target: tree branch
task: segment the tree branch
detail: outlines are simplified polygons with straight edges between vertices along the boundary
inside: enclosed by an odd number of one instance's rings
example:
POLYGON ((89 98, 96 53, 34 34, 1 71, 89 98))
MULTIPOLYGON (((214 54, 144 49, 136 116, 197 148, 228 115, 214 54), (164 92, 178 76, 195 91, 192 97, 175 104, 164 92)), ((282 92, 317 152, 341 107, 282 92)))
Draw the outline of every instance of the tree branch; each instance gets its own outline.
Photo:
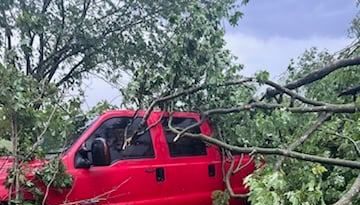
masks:
MULTIPOLYGON (((57 109, 57 106, 55 106, 52 111, 49 117, 46 122, 45 126, 43 130, 40 134, 41 135, 37 136, 37 140, 33 145, 30 152, 32 152, 36 150, 38 146, 39 146, 43 143, 44 139, 44 135, 45 135, 49 127, 51 121, 57 109)), ((28 153, 31 154, 33 153, 28 153)))
POLYGON ((111 194, 116 191, 122 186, 132 179, 132 177, 128 177, 127 179, 122 182, 117 186, 108 191, 102 193, 91 198, 87 199, 83 199, 81 200, 68 202, 66 199, 65 202, 59 205, 70 205, 87 204, 94 204, 98 203, 102 201, 106 201, 111 194))
POLYGON ((55 172, 51 178, 51 179, 47 185, 45 191, 44 198, 43 196, 42 203, 40 204, 45 205, 46 205, 46 201, 51 187, 56 178, 57 175, 59 171, 59 164, 61 163, 59 159, 55 159, 53 160, 57 160, 56 165, 55 172))
POLYGON ((332 205, 347 205, 351 203, 352 199, 359 195, 360 189, 360 173, 357 178, 355 180, 353 184, 347 192, 334 204, 332 205))
MULTIPOLYGON (((39 36, 39 68, 38 68, 36 73, 36 77, 39 81, 44 77, 44 73, 46 69, 44 65, 43 66, 45 47, 46 42, 45 44, 44 34, 44 30, 41 30, 39 36)), ((41 13, 43 15, 46 13, 47 9, 50 4, 52 0, 43 0, 43 3, 41 13)))
MULTIPOLYGON (((290 90, 295 89, 307 84, 314 82, 323 78, 329 74, 339 69, 344 68, 350 66, 359 65, 360 63, 360 56, 357 56, 352 58, 339 60, 332 63, 322 68, 316 70, 299 79, 284 86, 285 88, 290 89, 290 90)), ((266 92, 262 99, 266 97, 270 97, 270 98, 280 93, 280 92, 274 89, 271 89, 266 92)))
POLYGON ((35 35, 32 35, 30 30, 29 29, 28 33, 30 40, 29 45, 27 45, 31 48, 30 52, 28 51, 23 50, 25 55, 26 65, 26 75, 28 75, 32 74, 31 58, 32 54, 32 48, 35 35))
MULTIPOLYGON (((42 68, 40 67, 46 67, 51 65, 48 64, 50 64, 57 59, 61 58, 62 55, 75 47, 74 45, 66 44, 65 46, 60 49, 56 51, 55 51, 49 55, 48 56, 47 58, 43 60, 42 64, 38 63, 38 64, 33 70, 33 72, 37 71, 37 70, 42 68)), ((45 75, 47 74, 46 72, 45 75)))
POLYGON ((49 6, 52 0, 43 0, 42 13, 44 13, 48 10, 47 9, 49 6))
MULTIPOLYGON (((80 45, 80 48, 74 49, 65 55, 61 55, 57 58, 56 58, 52 64, 51 68, 44 74, 47 75, 48 75, 47 80, 49 82, 51 81, 55 74, 60 64, 68 58, 76 55, 82 52, 91 47, 91 45, 87 46, 89 47, 83 47, 82 49, 80 45)), ((81 65, 80 63, 79 67, 81 65)), ((64 54, 63 52, 62 54, 64 54)))
POLYGON ((301 107, 290 107, 282 105, 272 103, 254 102, 255 103, 244 104, 237 107, 227 108, 218 108, 210 110, 209 110, 203 113, 206 115, 219 114, 226 114, 242 112, 243 111, 255 109, 270 110, 280 109, 286 111, 296 113, 301 113, 322 112, 345 113, 352 113, 359 112, 360 110, 360 106, 355 104, 341 104, 337 105, 333 104, 328 104, 323 106, 301 107))
POLYGON ((76 69, 82 65, 85 60, 85 56, 84 58, 74 65, 67 74, 56 83, 56 86, 60 86, 61 85, 69 79, 71 78, 76 69))
POLYGON ((223 83, 209 84, 205 84, 195 87, 190 88, 167 96, 161 97, 155 100, 151 103, 149 107, 146 111, 141 121, 135 130, 135 131, 131 137, 132 138, 136 135, 145 124, 151 113, 157 104, 174 99, 184 95, 189 95, 199 91, 202 90, 206 89, 210 87, 219 87, 235 85, 239 85, 244 84, 244 83, 253 81, 253 79, 251 78, 247 78, 236 81, 231 81, 223 83))
POLYGON ((339 133, 332 131, 324 131, 327 132, 329 134, 337 136, 343 138, 347 139, 353 144, 354 148, 357 153, 357 154, 360 158, 360 149, 355 140, 348 136, 343 135, 339 133))
MULTIPOLYGON (((315 123, 299 138, 294 142, 288 146, 287 150, 290 151, 294 150, 297 147, 305 142, 320 126, 327 120, 331 117, 332 113, 323 113, 315 123)), ((281 157, 277 162, 275 166, 275 168, 276 170, 280 168, 283 161, 284 161, 284 157, 281 157)))
MULTIPOLYGON (((244 84, 250 82, 264 83, 275 88, 279 92, 285 93, 291 97, 297 99, 306 104, 313 105, 317 105, 310 107, 290 107, 278 104, 264 103, 260 102, 256 102, 242 105, 238 107, 228 108, 221 108, 205 111, 207 112, 202 113, 204 118, 206 118, 210 115, 215 114, 220 114, 235 113, 243 111, 255 109, 257 108, 267 110, 282 109, 286 111, 297 113, 322 112, 345 113, 352 113, 360 111, 360 106, 353 104, 330 104, 305 98, 297 94, 289 89, 279 85, 274 82, 268 80, 264 81, 261 81, 254 78, 246 78, 236 81, 229 81, 224 83, 210 84, 205 84, 187 89, 167 96, 161 97, 153 101, 145 112, 144 116, 133 134, 130 138, 131 139, 136 135, 145 124, 147 120, 155 106, 163 102, 172 100, 185 95, 189 95, 202 90, 206 89, 210 87, 219 87, 244 84)), ((179 139, 184 132, 180 132, 175 138, 175 141, 179 139)), ((206 119, 202 119, 200 123, 201 123, 206 119)), ((186 129, 184 133, 187 131, 186 129)))
MULTIPOLYGON (((356 161, 323 157, 292 151, 284 150, 286 149, 273 148, 251 147, 240 147, 228 144, 219 140, 218 139, 201 134, 184 133, 184 136, 190 137, 202 140, 206 142, 223 148, 234 152, 241 153, 255 154, 274 155, 278 155, 292 158, 305 161, 314 162, 345 167, 357 169, 360 169, 360 162, 356 161)), ((178 134, 182 131, 172 127, 170 117, 168 125, 170 130, 176 134, 178 134)))
MULTIPOLYGON (((7 17, 6 13, 4 9, 2 9, 1 12, 3 20, 3 25, 5 29, 5 36, 7 41, 7 45, 6 49, 7 51, 11 51, 12 49, 12 38, 11 40, 12 34, 11 27, 7 19, 7 17)), ((7 58, 6 60, 15 67, 15 61, 14 57, 12 57, 9 59, 7 55, 6 59, 7 58)))
POLYGON ((232 159, 230 165, 229 169, 228 170, 225 175, 225 183, 226 187, 229 192, 230 196, 236 198, 245 198, 249 196, 249 194, 248 193, 244 194, 236 194, 233 190, 231 186, 230 179, 230 178, 232 175, 234 170, 235 160, 236 159, 232 159))
POLYGON ((61 21, 60 31, 56 38, 54 48, 52 53, 53 53, 57 52, 58 48, 58 47, 63 36, 63 32, 65 27, 65 21, 66 15, 65 11, 64 0, 60 0, 57 6, 60 11, 61 21))
MULTIPOLYGON (((274 82, 269 80, 266 80, 262 82, 274 88, 277 92, 282 93, 284 93, 291 97, 291 98, 296 99, 306 104, 317 106, 324 105, 328 104, 327 103, 319 101, 312 100, 304 97, 294 92, 289 89, 274 82)), ((260 83, 261 83, 261 81, 257 81, 260 83)), ((274 89, 269 89, 272 90, 274 89)))

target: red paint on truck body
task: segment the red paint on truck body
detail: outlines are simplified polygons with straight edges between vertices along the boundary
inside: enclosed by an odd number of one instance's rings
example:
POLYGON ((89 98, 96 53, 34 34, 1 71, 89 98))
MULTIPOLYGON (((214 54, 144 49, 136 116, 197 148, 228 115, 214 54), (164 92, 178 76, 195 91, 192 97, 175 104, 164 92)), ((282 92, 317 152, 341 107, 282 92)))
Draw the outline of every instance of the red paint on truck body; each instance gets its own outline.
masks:
MULTIPOLYGON (((75 158, 79 150, 90 136, 106 121, 113 118, 126 117, 132 118, 136 112, 131 110, 114 110, 102 114, 77 140, 62 156, 62 160, 67 169, 67 171, 73 178, 73 184, 71 188, 60 192, 56 190, 50 189, 46 202, 47 205, 70 204, 113 204, 123 205, 127 204, 156 205, 175 204, 197 205, 201 204, 210 205, 212 200, 211 197, 213 191, 225 189, 222 170, 221 154, 218 147, 211 145, 206 145, 206 155, 194 156, 172 157, 169 151, 169 147, 166 140, 165 131, 162 123, 158 123, 160 118, 169 116, 167 112, 153 111, 147 121, 151 137, 154 153, 154 158, 132 159, 120 160, 115 162, 108 166, 92 166, 89 168, 75 168, 75 158), (159 169, 163 170, 164 179, 159 181, 156 179, 159 169), (214 171, 213 175, 209 175, 209 170, 214 171)), ((231 183, 232 187, 235 192, 244 194, 248 191, 243 182, 244 178, 253 172, 255 168, 254 162, 247 163, 251 160, 247 154, 242 159, 242 164, 249 164, 239 172, 231 176, 231 183)), ((200 120, 199 114, 190 112, 174 112, 173 116, 177 118, 190 118, 196 121, 200 120)), ((209 122, 204 122, 200 127, 201 133, 211 136, 212 131, 209 122)), ((7 189, 0 187, 0 195, 3 200, 7 198, 7 189)), ((246 200, 236 200, 232 199, 231 204, 246 205, 246 200)), ((7 173, 0 172, 1 175, 0 180, 3 181, 7 173)), ((142 117, 145 111, 137 112, 138 117, 142 117)), ((41 163, 37 163, 37 167, 41 167, 41 163)))

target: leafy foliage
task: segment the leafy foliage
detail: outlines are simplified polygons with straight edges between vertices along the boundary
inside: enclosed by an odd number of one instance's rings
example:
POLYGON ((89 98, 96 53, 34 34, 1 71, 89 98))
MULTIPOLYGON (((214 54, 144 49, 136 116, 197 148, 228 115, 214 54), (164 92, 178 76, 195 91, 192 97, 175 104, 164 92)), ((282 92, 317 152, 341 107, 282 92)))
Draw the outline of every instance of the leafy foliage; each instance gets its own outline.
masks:
MULTIPOLYGON (((76 100, 64 101, 61 93, 51 84, 45 84, 25 75, 10 65, 6 67, 0 64, 0 71, 1 75, 0 86, 0 109, 1 115, 0 124, 2 125, 0 130, 2 135, 1 138, 6 146, 6 152, 4 154, 15 156, 14 161, 6 180, 7 186, 16 190, 15 186, 20 186, 40 197, 42 192, 35 184, 26 177, 28 170, 24 168, 29 160, 43 158, 47 152, 61 148, 71 134, 78 127, 75 117, 83 112, 79 109, 80 103, 76 100)), ((57 174, 53 184, 60 187, 64 184, 68 185, 72 182, 67 178, 65 167, 58 163, 57 169, 50 163, 44 167, 41 173, 45 182, 48 178, 53 176, 53 173, 56 169, 57 174)), ((23 203, 21 198, 15 196, 14 201, 23 203)))
MULTIPOLYGON (((219 83, 227 80, 236 79, 238 71, 243 67, 237 64, 232 64, 233 57, 228 50, 224 49, 225 44, 224 35, 224 30, 221 25, 221 20, 225 18, 230 18, 234 21, 239 19, 240 14, 236 6, 233 5, 235 1, 228 0, 226 1, 197 1, 189 3, 184 12, 186 14, 181 17, 175 16, 171 18, 171 24, 166 25, 166 28, 169 32, 165 42, 157 57, 149 59, 147 63, 134 70, 131 82, 124 92, 125 96, 124 103, 127 105, 134 105, 140 108, 146 108, 154 98, 172 93, 172 92, 204 83, 219 83), (231 11, 235 9, 235 14, 231 11)), ((214 96, 213 91, 209 93, 201 92, 189 97, 185 97, 178 100, 176 106, 182 109, 198 109, 204 107, 209 107, 206 102, 219 102, 216 98, 220 98, 220 96, 214 96)))
POLYGON ((217 190, 212 193, 212 195, 213 205, 229 205, 230 196, 227 190, 223 191, 217 190))
POLYGON ((66 169, 62 162, 62 161, 57 158, 56 158, 52 160, 44 167, 36 172, 36 176, 42 180, 46 186, 50 186, 59 190, 60 191, 65 188, 67 188, 71 187, 73 179, 70 175, 66 174, 66 169))
MULTIPOLYGON (((272 167, 271 162, 276 159, 269 158, 269 167, 268 171, 253 177, 248 182, 252 190, 250 200, 256 204, 271 199, 274 204, 330 204, 336 202, 349 187, 358 173, 353 170, 331 166, 312 165, 308 163, 291 160, 287 160, 283 165, 279 181, 282 181, 283 186, 276 187, 272 187, 273 191, 281 194, 270 194, 265 190, 269 188, 269 185, 265 183, 269 177, 275 177, 272 167)), ((353 133, 358 129, 359 114, 337 114, 324 124, 321 129, 315 132, 312 137, 303 144, 298 150, 305 153, 318 153, 322 156, 355 160, 360 159, 353 144, 348 138, 358 143, 360 139, 358 134, 353 133)), ((281 111, 264 114, 257 113, 258 117, 249 122, 261 125, 254 129, 264 134, 269 132, 273 137, 271 147, 285 146, 284 148, 300 137, 303 132, 313 123, 317 116, 312 114, 303 115, 295 114, 288 114, 281 111)), ((357 67, 352 67, 334 72, 323 79, 317 82, 307 85, 299 90, 304 96, 321 101, 335 103, 351 103, 353 99, 351 96, 340 97, 336 96, 344 89, 359 82, 360 74, 357 67)), ((324 65, 329 63, 334 57, 326 52, 319 52, 314 47, 304 53, 299 59, 298 62, 292 61, 288 69, 288 73, 285 78, 285 82, 289 82, 295 80, 324 65)), ((243 126, 243 133, 248 132, 249 127, 243 126)), ((259 142, 268 140, 260 137, 259 142)))
POLYGON ((247 178, 247 183, 250 187, 251 191, 250 199, 253 204, 279 204, 277 205, 286 204, 298 205, 301 204, 325 204, 323 197, 323 193, 321 189, 322 179, 322 175, 326 170, 322 165, 316 165, 310 169, 308 166, 302 169, 301 175, 297 176, 301 178, 298 178, 297 182, 294 183, 294 176, 288 175, 281 171, 274 171, 270 169, 265 170, 266 174, 262 173, 260 174, 264 176, 257 175, 260 173, 256 173, 256 174, 247 178))

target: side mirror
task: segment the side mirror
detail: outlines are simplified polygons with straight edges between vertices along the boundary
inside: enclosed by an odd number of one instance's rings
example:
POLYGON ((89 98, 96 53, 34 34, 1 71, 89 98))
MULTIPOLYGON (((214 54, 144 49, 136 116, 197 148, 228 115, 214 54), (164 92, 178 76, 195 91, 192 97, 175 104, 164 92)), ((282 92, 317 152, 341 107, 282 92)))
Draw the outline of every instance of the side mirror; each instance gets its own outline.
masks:
POLYGON ((96 138, 93 142, 91 147, 92 163, 93 166, 105 166, 110 165, 111 161, 109 148, 104 138, 96 138))
POLYGON ((75 159, 75 167, 78 168, 83 168, 87 169, 91 167, 91 163, 89 159, 88 158, 88 154, 89 150, 87 150, 84 146, 82 147, 81 147, 77 154, 77 155, 75 159))
POLYGON ((85 146, 84 144, 79 150, 78 152, 80 156, 86 159, 87 157, 88 159, 88 153, 90 152, 85 146))
POLYGON ((91 162, 86 158, 80 157, 76 157, 75 166, 77 168, 83 168, 87 169, 91 167, 91 162))

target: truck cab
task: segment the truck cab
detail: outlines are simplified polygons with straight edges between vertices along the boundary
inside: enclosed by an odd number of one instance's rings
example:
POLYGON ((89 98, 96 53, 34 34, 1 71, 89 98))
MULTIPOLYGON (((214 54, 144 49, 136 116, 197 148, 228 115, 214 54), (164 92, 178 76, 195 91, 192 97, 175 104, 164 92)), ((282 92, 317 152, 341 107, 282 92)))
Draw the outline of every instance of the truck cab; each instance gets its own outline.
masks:
MULTIPOLYGON (((62 162, 73 179, 71 188, 61 191, 54 189, 49 190, 46 200, 46 205, 71 204, 131 204, 152 205, 171 204, 186 205, 212 204, 212 195, 213 191, 225 189, 221 150, 216 146, 207 144, 198 139, 183 137, 174 143, 175 134, 168 129, 169 112, 153 111, 147 120, 144 128, 136 136, 129 145, 124 146, 124 136, 128 136, 136 130, 144 115, 145 111, 119 110, 106 112, 97 118, 72 144, 61 156, 62 162)), ((255 168, 255 164, 248 155, 243 155, 240 163, 246 165, 241 171, 231 176, 231 186, 235 193, 245 195, 248 191, 243 182, 244 178, 253 172, 255 168)), ((200 120, 199 114, 190 112, 173 112, 172 117, 172 125, 177 128, 184 128, 195 123, 200 120)), ((205 122, 189 131, 195 133, 201 133, 211 137, 212 131, 209 122, 205 122)), ((230 204, 247 204, 246 199, 233 199, 230 204)), ((6 199, 6 193, 0 193, 2 199, 6 199)))

